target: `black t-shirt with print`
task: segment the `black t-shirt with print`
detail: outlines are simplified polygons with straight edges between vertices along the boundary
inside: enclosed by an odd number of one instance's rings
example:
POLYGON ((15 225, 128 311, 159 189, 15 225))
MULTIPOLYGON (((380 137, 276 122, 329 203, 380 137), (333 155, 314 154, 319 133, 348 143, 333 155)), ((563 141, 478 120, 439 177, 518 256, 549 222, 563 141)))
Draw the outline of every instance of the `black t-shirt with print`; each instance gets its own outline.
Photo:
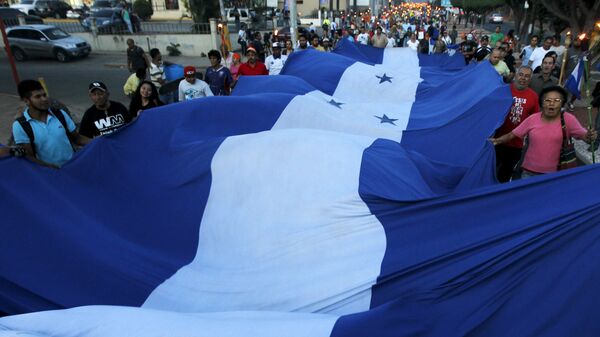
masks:
POLYGON ((110 107, 106 110, 98 110, 94 104, 85 112, 81 122, 79 133, 84 136, 92 138, 102 135, 109 134, 128 123, 133 119, 127 108, 120 103, 112 101, 110 101, 110 107))

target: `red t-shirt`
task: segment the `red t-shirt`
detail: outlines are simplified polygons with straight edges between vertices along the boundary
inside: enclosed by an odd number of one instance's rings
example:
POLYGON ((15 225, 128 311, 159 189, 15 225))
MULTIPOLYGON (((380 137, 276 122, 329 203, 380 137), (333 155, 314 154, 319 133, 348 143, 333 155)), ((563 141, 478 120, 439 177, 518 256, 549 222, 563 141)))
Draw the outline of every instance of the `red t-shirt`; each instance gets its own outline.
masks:
MULTIPOLYGON (((503 124, 496 132, 496 137, 499 137, 508 133, 515 129, 520 124, 531 115, 540 111, 538 96, 536 92, 529 88, 521 91, 516 88, 514 84, 510 86, 513 98, 513 103, 508 114, 507 115, 503 124)), ((522 148, 523 146, 523 141, 519 138, 515 138, 505 144, 506 145, 511 147, 522 148)))
POLYGON ((265 65, 259 61, 256 61, 254 68, 247 63, 245 63, 241 64, 238 71, 238 76, 246 76, 263 75, 267 75, 269 74, 267 69, 265 65))

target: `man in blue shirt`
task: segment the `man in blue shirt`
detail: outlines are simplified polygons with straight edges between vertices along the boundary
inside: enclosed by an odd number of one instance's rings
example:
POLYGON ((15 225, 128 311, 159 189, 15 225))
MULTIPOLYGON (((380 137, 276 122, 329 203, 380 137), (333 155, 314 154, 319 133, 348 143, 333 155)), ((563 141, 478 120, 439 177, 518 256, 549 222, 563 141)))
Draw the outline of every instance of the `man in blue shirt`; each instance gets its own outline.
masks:
POLYGON ((79 145, 86 145, 91 139, 80 135, 77 131, 74 123, 68 114, 61 110, 51 110, 48 97, 40 82, 33 80, 24 80, 19 83, 18 88, 19 95, 27 106, 22 117, 13 123, 12 132, 16 144, 25 150, 27 158, 42 165, 54 168, 58 168, 70 160, 74 152, 72 142, 79 145), (57 117, 58 112, 63 115, 57 117))
POLYGON ((205 82, 209 85, 212 92, 214 96, 225 96, 229 95, 233 82, 233 78, 229 69, 221 65, 221 55, 219 51, 215 50, 208 51, 208 56, 212 67, 207 68, 205 75, 205 82))

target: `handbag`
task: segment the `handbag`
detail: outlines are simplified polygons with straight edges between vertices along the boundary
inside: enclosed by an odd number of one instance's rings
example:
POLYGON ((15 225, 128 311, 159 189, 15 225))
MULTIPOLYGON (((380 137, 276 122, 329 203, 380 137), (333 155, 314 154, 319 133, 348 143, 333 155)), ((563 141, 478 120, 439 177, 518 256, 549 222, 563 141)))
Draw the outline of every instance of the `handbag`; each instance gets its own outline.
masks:
POLYGON ((558 171, 567 169, 577 167, 577 161, 576 152, 571 137, 567 136, 566 127, 564 119, 564 113, 561 113, 560 117, 561 119, 562 141, 562 146, 560 152, 558 164, 557 169, 558 171))

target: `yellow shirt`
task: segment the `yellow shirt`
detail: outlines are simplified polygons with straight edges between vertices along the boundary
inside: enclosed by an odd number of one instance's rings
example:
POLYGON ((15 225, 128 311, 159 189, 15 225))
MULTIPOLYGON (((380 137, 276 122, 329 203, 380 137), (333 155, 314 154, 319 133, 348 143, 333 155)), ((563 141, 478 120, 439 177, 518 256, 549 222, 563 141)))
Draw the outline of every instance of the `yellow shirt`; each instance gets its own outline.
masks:
POLYGON ((504 61, 500 60, 494 67, 498 73, 502 76, 508 76, 510 73, 510 71, 508 67, 504 61))
POLYGON ((134 73, 129 76, 123 88, 125 95, 129 96, 134 94, 137 89, 138 86, 140 81, 138 77, 137 77, 135 73, 134 73))

